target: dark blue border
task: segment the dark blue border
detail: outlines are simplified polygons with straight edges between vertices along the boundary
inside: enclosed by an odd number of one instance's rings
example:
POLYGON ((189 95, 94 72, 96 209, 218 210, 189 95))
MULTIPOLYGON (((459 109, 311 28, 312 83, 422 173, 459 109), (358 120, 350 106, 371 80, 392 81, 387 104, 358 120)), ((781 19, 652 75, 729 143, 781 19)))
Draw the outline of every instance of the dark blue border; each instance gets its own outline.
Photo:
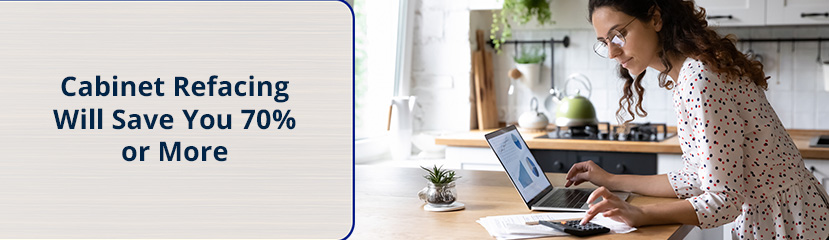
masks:
POLYGON ((355 152, 356 148, 355 141, 356 141, 355 136, 356 136, 355 129, 356 129, 355 122, 356 113, 355 111, 356 105, 355 91, 356 85, 355 78, 356 70, 355 61, 356 63, 355 54, 355 24, 356 20, 352 6, 343 0, 338 0, 347 6, 351 12, 352 18, 352 142, 352 210, 352 224, 351 228, 349 232, 343 239, 348 239, 353 233, 355 227, 356 221, 356 199, 355 195, 356 187, 356 171, 355 152))

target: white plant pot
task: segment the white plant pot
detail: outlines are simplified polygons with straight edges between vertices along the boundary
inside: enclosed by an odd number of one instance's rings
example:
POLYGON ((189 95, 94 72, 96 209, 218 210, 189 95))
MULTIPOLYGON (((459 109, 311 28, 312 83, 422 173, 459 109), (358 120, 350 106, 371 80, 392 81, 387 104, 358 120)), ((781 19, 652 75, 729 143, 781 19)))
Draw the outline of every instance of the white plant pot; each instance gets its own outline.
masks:
POLYGON ((541 80, 541 63, 535 63, 531 64, 516 64, 516 69, 521 72, 522 76, 519 78, 521 83, 531 88, 536 85, 539 85, 541 80))

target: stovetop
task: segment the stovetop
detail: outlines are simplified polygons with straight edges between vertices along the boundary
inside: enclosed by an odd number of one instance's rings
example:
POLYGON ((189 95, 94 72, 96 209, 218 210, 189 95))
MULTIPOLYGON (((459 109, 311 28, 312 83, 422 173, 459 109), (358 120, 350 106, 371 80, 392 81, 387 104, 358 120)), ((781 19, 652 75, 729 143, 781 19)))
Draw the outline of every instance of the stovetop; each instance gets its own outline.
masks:
POLYGON ((567 128, 557 127, 556 130, 545 135, 542 135, 536 138, 557 139, 574 139, 597 140, 620 141, 655 142, 660 142, 674 136, 674 133, 668 133, 666 124, 662 123, 658 124, 646 123, 630 123, 624 126, 612 126, 606 122, 602 122, 596 125, 591 125, 579 127, 571 127, 567 128), (604 129, 600 129, 599 125, 604 125, 604 129))

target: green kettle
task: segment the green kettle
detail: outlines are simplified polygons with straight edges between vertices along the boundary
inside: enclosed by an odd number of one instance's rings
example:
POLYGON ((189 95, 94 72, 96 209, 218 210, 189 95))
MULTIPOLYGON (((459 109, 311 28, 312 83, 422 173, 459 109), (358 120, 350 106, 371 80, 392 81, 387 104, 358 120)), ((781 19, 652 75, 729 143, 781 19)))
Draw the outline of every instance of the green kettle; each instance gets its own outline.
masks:
MULTIPOLYGON (((588 98, 580 95, 580 90, 577 90, 576 94, 571 96, 562 96, 557 102, 557 106, 555 123, 557 126, 574 127, 578 127, 592 125, 597 125, 598 121, 596 115, 596 111, 593 105, 588 98)), ((566 86, 574 80, 578 80, 585 86, 588 91, 592 91, 592 87, 588 79, 583 74, 574 74, 567 78, 565 85, 565 92, 568 88, 566 86)))

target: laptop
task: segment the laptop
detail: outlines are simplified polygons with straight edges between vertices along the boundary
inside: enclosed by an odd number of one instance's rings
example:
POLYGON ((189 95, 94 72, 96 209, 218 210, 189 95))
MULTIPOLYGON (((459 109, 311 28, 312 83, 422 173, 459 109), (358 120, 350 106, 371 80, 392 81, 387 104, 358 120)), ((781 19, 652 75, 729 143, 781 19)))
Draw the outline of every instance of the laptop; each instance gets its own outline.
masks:
MULTIPOLYGON (((585 211, 589 209, 587 199, 594 189, 584 188, 573 188, 553 187, 531 153, 516 127, 512 125, 487 134, 486 139, 490 147, 494 152, 527 206, 532 210, 549 211, 585 211)), ((631 193, 613 192, 625 201, 631 193)))

